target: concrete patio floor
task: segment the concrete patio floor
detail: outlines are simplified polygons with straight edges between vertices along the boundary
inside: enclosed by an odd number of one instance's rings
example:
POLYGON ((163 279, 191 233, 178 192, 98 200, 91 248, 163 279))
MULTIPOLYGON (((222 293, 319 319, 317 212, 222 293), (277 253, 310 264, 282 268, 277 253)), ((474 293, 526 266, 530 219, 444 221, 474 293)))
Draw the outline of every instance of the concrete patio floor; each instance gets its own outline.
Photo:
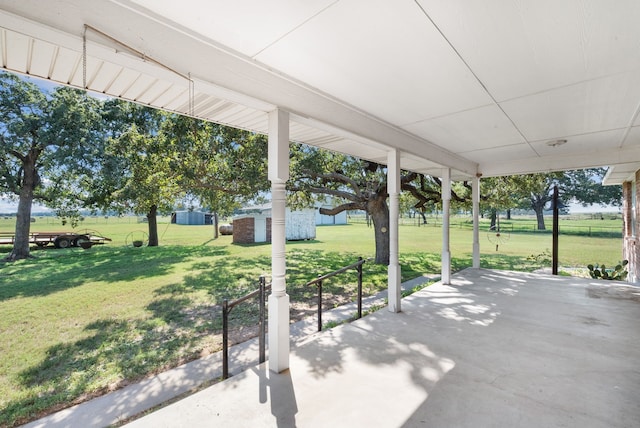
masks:
POLYGON ((280 374, 273 374, 262 364, 130 423, 129 427, 423 427, 639 427, 640 420, 640 289, 620 283, 512 272, 469 269, 454 275, 451 287, 437 283, 402 300, 402 313, 394 314, 383 309, 358 321, 315 334, 292 348, 290 370, 280 374))

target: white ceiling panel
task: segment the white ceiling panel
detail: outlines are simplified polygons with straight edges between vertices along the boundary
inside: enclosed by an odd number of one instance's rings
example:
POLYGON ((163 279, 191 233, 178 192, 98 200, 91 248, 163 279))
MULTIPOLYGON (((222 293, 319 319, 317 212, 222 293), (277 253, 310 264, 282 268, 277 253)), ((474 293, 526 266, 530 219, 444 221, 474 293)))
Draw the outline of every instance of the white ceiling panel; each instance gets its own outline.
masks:
POLYGON ((166 91, 159 95, 156 99, 152 101, 152 104, 160 107, 161 108, 166 108, 173 103, 176 102, 176 106, 180 102, 176 100, 181 96, 187 96, 188 92, 187 88, 180 87, 176 85, 171 85, 166 91))
POLYGON ((414 156, 406 154, 401 154, 401 158, 403 166, 406 170, 413 171, 424 171, 436 169, 436 170, 440 170, 443 168, 439 165, 414 156))
POLYGON ((528 140, 552 139, 565 135, 574 135, 628 127, 635 113, 640 99, 640 72, 621 74, 576 84, 501 103, 501 106, 528 140))
POLYGON ((174 86, 174 90, 172 92, 176 94, 174 98, 168 102, 160 104, 164 108, 170 111, 180 111, 188 107, 189 103, 189 92, 187 88, 179 88, 183 90, 180 90, 174 86))
POLYGON ((51 73, 49 77, 52 81, 59 82, 66 84, 71 80, 71 77, 78 63, 82 59, 79 53, 69 49, 62 47, 58 49, 57 54, 53 61, 51 73))
POLYGON ((505 163, 517 159, 538 158, 537 154, 528 143, 521 143, 512 145, 486 149, 465 151, 461 153, 461 155, 474 160, 482 166, 485 165, 490 165, 498 163, 505 163))
POLYGON ((632 181, 635 179, 635 175, 636 171, 640 170, 640 162, 635 162, 633 163, 619 164, 614 167, 608 171, 604 181, 608 185, 617 185, 621 184, 626 181, 632 181))
POLYGON ((29 68, 32 74, 46 78, 50 77, 53 60, 57 54, 57 48, 55 45, 41 41, 35 41, 32 44, 32 49, 29 61, 29 68))
POLYGON ((137 101, 143 104, 150 104, 170 87, 172 83, 156 79, 154 79, 152 84, 151 84, 146 91, 138 96, 137 101))
POLYGON ((27 69, 29 55, 30 55, 32 41, 29 37, 13 32, 9 32, 5 34, 5 43, 11 47, 6 50, 5 61, 5 66, 10 69, 20 70, 27 69))
POLYGON ((101 93, 105 92, 109 88, 110 88, 114 81, 119 75, 123 71, 123 67, 118 65, 109 63, 103 61, 95 74, 88 79, 87 84, 91 89, 101 93))
POLYGON ((533 142, 530 144, 540 156, 565 155, 569 155, 575 151, 590 152, 597 152, 609 150, 614 151, 617 149, 625 133, 625 129, 617 129, 619 130, 606 131, 580 135, 564 137, 560 140, 566 139, 567 142, 563 144, 557 144, 546 140, 533 142))
POLYGON ((418 1, 420 3, 498 101, 509 99, 608 75, 640 68, 640 50, 638 46, 638 23, 640 19, 640 2, 633 0, 616 0, 614 4, 608 1, 554 0, 527 1, 499 0, 488 2, 470 2, 463 0, 418 1))
POLYGON ((128 89, 136 80, 141 74, 135 70, 125 69, 120 73, 118 74, 117 79, 113 81, 112 85, 108 89, 109 93, 119 97, 124 97, 125 93, 128 89))
POLYGON ((232 103, 229 107, 216 113, 213 117, 222 122, 227 123, 234 123, 235 120, 242 121, 247 113, 252 114, 246 109, 242 107, 244 106, 239 106, 232 103))
POLYGON ((524 139, 502 111, 495 104, 423 121, 403 127, 404 129, 430 141, 437 141, 449 150, 458 153, 468 151, 472 149, 484 149, 520 143, 524 142, 524 139))
MULTIPOLYGON (((198 112, 198 115, 203 115, 205 116, 210 114, 212 115, 229 108, 233 105, 227 101, 218 99, 214 97, 207 96, 203 94, 200 94, 194 99, 197 100, 194 104, 194 110, 198 112)), ((187 105, 186 108, 190 108, 187 105)))
POLYGON ((322 148, 358 157, 372 161, 384 164, 387 162, 387 153, 383 150, 375 150, 365 144, 356 141, 344 139, 341 139, 332 143, 324 144, 322 148))
POLYGON ((243 129, 261 134, 267 134, 268 130, 268 115, 261 111, 254 111, 252 116, 245 119, 245 120, 240 128, 243 129))
POLYGON ((438 34, 413 1, 344 0, 329 8, 266 49, 256 57, 260 61, 293 77, 396 125, 411 123, 428 118, 489 104, 491 100, 462 62, 438 34), (368 25, 354 25, 354 16, 368 25), (352 61, 357 52, 358 61, 352 61))
POLYGON ((151 76, 140 74, 136 80, 130 85, 122 95, 123 97, 127 99, 136 101, 145 94, 148 89, 158 80, 151 76))
POLYGON ((639 146, 640 144, 640 126, 635 126, 631 128, 630 127, 629 131, 625 137, 623 142, 622 145, 624 147, 635 146, 639 146))
POLYGON ((324 9, 337 2, 336 0, 315 0, 311 2, 290 0, 278 1, 248 0, 191 0, 181 3, 174 0, 133 0, 133 2, 152 10, 156 13, 170 18, 175 22, 221 44, 251 57, 313 17, 324 9))

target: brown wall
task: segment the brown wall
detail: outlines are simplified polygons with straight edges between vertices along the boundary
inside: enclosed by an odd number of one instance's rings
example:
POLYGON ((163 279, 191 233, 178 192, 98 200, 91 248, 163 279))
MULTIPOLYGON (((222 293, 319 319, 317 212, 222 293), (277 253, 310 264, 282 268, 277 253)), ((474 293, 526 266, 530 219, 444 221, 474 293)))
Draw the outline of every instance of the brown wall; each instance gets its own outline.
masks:
POLYGON ((246 217, 248 218, 234 219, 233 224, 233 243, 242 243, 246 244, 255 242, 255 219, 251 217, 246 217))
POLYGON ((272 237, 272 221, 271 217, 268 217, 266 220, 266 236, 267 242, 269 242, 270 244, 272 237))

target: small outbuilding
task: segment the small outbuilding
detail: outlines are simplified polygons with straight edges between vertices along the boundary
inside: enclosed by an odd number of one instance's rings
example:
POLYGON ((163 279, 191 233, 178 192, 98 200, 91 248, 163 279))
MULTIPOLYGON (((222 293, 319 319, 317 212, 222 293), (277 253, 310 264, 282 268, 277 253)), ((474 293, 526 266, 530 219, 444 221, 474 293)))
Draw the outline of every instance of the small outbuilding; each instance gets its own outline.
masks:
POLYGON ((212 225, 211 214, 199 211, 190 211, 186 210, 184 211, 177 211, 175 214, 175 223, 182 225, 212 225))
MULTIPOLYGON (((233 217, 233 243, 250 243, 271 242, 271 204, 266 204, 260 206, 248 207, 241 210, 239 215, 233 217)), ((287 208, 285 216, 286 240, 302 240, 315 239, 316 234, 315 225, 315 210, 311 208, 293 211, 287 208)))

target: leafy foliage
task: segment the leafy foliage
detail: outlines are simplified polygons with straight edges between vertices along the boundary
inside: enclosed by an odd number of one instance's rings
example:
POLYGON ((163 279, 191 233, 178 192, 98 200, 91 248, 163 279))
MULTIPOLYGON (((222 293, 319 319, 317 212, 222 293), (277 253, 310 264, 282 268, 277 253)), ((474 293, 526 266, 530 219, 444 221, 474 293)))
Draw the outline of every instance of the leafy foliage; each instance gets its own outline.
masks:
POLYGON ((229 215, 243 204, 255 198, 261 193, 269 190, 269 183, 267 177, 267 142, 265 136, 213 123, 182 116, 172 115, 163 130, 169 140, 180 149, 179 163, 178 167, 182 173, 180 184, 182 188, 187 189, 187 193, 198 199, 211 210, 223 216, 229 215))
POLYGON ((611 269, 607 269, 604 264, 600 265, 596 264, 596 265, 591 264, 587 265, 591 278, 598 279, 610 280, 625 281, 628 275, 628 272, 626 268, 628 264, 628 260, 624 260, 611 269))
POLYGON ((11 74, 2 72, 0 78, 0 192, 18 199, 18 221, 16 225, 14 250, 7 258, 13 260, 29 257, 29 232, 32 201, 39 201, 56 210, 64 216, 83 204, 83 187, 95 164, 97 154, 101 149, 99 110, 99 102, 82 92, 66 87, 57 88, 50 94, 44 93, 35 84, 11 74))
POLYGON ((187 117, 162 112, 138 105, 113 99, 105 105, 105 115, 111 135, 107 141, 100 173, 92 184, 94 205, 101 208, 147 215, 149 222, 149 246, 158 246, 156 213, 167 213, 174 209, 179 200, 189 197, 197 199, 211 209, 223 215, 228 215, 243 202, 268 189, 266 153, 267 145, 263 136, 187 117))
POLYGON ((553 198, 553 187, 558 186, 560 200, 566 203, 573 201, 580 203, 584 206, 595 204, 606 204, 621 205, 621 186, 602 186, 602 180, 606 172, 605 168, 593 168, 581 170, 513 176, 503 178, 506 187, 511 194, 511 200, 520 207, 534 210, 538 219, 538 230, 545 230, 543 213, 553 198))

